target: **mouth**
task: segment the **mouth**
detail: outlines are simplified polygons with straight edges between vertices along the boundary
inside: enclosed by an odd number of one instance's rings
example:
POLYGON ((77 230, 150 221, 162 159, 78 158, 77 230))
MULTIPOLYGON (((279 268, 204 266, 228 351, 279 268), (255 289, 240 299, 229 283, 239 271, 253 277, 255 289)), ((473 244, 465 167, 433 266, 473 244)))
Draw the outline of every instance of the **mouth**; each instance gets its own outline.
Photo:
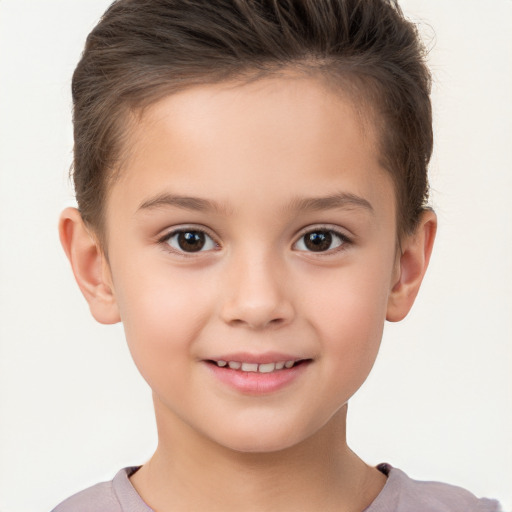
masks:
POLYGON ((281 371, 288 370, 311 361, 311 359, 302 359, 281 361, 261 363, 238 361, 228 361, 220 359, 221 360, 207 360, 208 363, 218 367, 248 373, 260 373, 264 374, 280 372, 281 371))
POLYGON ((211 374, 217 378, 229 388, 245 395, 254 396, 268 395, 286 388, 302 378, 301 376, 308 373, 308 369, 313 360, 309 358, 294 358, 291 354, 268 353, 262 354, 235 353, 228 355, 215 357, 203 360, 207 367, 211 369, 211 374))

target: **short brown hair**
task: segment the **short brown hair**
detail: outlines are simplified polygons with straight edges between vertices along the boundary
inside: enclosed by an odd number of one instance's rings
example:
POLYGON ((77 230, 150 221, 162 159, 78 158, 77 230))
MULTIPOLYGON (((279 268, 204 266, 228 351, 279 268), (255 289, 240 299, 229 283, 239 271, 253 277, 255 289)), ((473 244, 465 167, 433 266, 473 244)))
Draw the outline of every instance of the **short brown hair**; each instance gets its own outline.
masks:
POLYGON ((414 24, 405 19, 395 0, 118 0, 110 6, 88 37, 82 57, 73 75, 74 131, 75 139, 73 173, 77 202, 84 221, 102 236, 104 207, 109 182, 115 175, 114 170, 119 164, 131 114, 167 95, 199 83, 206 84, 235 79, 254 79, 292 68, 309 70, 350 85, 377 115, 381 157, 395 184, 398 216, 397 223, 399 235, 413 231, 428 199, 427 168, 433 146, 430 94, 430 74, 425 63, 425 51, 414 24))

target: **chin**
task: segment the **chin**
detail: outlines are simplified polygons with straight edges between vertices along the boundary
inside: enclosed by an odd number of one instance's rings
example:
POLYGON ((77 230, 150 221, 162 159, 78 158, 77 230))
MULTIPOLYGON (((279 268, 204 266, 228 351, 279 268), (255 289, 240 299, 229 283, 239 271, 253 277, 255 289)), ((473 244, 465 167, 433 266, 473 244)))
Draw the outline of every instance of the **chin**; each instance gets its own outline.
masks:
POLYGON ((281 442, 275 439, 268 440, 260 439, 241 439, 236 441, 230 440, 230 444, 224 445, 231 450, 243 454, 262 454, 273 453, 285 450, 297 444, 288 440, 281 442))
POLYGON ((285 450, 299 444, 309 437, 310 433, 306 433, 302 435, 295 429, 290 429, 268 428, 263 429, 253 429, 249 432, 237 432, 233 429, 222 439, 214 439, 215 442, 233 451, 241 453, 261 454, 277 452, 285 450))

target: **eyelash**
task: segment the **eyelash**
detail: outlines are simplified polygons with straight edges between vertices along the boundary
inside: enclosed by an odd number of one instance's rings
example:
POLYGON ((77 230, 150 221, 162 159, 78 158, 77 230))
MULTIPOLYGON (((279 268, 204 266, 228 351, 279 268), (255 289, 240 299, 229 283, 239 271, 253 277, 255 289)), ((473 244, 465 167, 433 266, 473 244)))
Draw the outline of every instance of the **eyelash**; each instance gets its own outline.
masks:
POLYGON ((324 251, 319 251, 296 249, 300 252, 304 252, 310 254, 322 256, 325 255, 332 255, 347 249, 353 242, 347 235, 331 227, 319 225, 321 226, 309 227, 302 231, 296 242, 293 245, 295 248, 300 241, 305 246, 304 238, 309 234, 320 233, 326 233, 330 235, 331 239, 331 244, 335 241, 331 238, 335 237, 340 241, 336 247, 328 249, 324 251))
POLYGON ((173 230, 167 233, 157 241, 163 246, 165 250, 184 257, 194 257, 197 253, 205 252, 202 247, 196 251, 186 251, 180 248, 176 248, 171 245, 171 240, 181 234, 188 234, 192 233, 202 235, 210 241, 205 241, 205 244, 212 244, 213 247, 206 249, 209 251, 214 250, 218 250, 220 246, 213 236, 208 233, 204 228, 195 227, 191 226, 192 227, 186 227, 173 230))
MULTIPOLYGON (((188 227, 175 229, 161 237, 158 241, 168 251, 184 257, 193 257, 199 253, 220 249, 220 244, 204 228, 188 227), (173 247, 170 242, 174 238, 182 234, 190 234, 192 233, 203 236, 209 240, 205 240, 204 244, 214 245, 203 251, 204 245, 195 251, 187 251, 181 248, 173 247)), ((301 233, 297 240, 292 244, 292 248, 300 252, 322 255, 330 255, 346 249, 348 245, 352 244, 352 240, 343 233, 330 227, 324 226, 309 227, 301 233), (330 238, 327 239, 331 246, 336 237, 339 242, 336 247, 318 251, 303 249, 295 249, 300 242, 305 246, 304 237, 309 234, 313 234, 318 233, 328 234, 330 238)), ((320 241, 321 244, 325 239, 320 241)))

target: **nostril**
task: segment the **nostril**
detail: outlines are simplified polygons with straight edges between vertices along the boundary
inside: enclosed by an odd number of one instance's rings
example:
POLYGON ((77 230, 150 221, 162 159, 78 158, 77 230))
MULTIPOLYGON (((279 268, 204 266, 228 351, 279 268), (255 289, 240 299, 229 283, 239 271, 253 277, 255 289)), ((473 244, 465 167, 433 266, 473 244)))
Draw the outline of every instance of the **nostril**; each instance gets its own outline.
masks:
POLYGON ((290 322, 294 316, 294 309, 290 301, 276 292, 272 295, 267 292, 265 295, 262 290, 253 290, 250 294, 249 292, 235 294, 224 302, 221 306, 220 313, 222 320, 231 326, 238 327, 244 327, 253 329, 276 328, 281 327, 290 322))
POLYGON ((248 318, 246 319, 235 318, 228 321, 229 324, 234 327, 239 326, 245 326, 249 327, 253 329, 276 328, 281 326, 286 323, 286 319, 281 317, 279 318, 273 318, 269 320, 266 320, 262 318, 248 318))

